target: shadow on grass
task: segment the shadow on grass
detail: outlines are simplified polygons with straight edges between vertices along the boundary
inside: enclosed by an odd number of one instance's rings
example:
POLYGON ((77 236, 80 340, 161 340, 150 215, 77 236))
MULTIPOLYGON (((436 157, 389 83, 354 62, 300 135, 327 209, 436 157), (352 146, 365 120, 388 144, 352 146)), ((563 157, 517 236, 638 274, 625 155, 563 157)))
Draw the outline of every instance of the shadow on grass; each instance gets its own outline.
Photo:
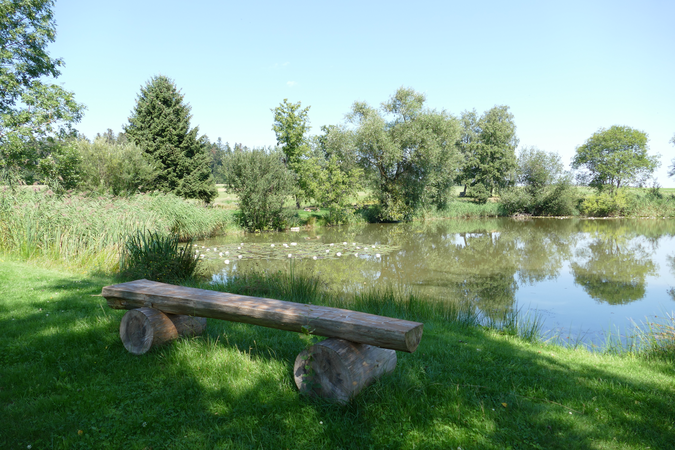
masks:
POLYGON ((1 448, 156 448, 498 448, 666 448, 672 442, 675 411, 670 401, 674 392, 665 363, 642 364, 631 358, 607 357, 542 345, 529 345, 481 328, 433 320, 425 323, 425 334, 416 354, 400 354, 396 372, 381 379, 345 407, 298 395, 292 376, 292 363, 305 344, 294 333, 209 319, 205 336, 180 340, 139 357, 127 353, 118 337, 118 327, 124 311, 109 310, 102 297, 92 297, 113 279, 70 278, 45 271, 32 271, 17 263, 11 270, 0 270, 6 297, 0 304, 0 409, 4 424, 0 431, 1 448))

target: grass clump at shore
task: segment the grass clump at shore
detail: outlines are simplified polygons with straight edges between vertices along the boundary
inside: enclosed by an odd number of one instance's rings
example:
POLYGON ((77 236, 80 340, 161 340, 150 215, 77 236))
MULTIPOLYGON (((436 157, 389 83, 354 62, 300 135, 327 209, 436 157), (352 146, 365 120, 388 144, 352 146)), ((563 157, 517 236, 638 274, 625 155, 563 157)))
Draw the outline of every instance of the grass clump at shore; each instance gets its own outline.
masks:
POLYGON ((117 269, 120 249, 127 237, 133 235, 140 229, 164 235, 176 235, 182 240, 207 237, 236 227, 231 212, 219 209, 202 207, 171 195, 139 195, 126 198, 107 196, 90 197, 79 194, 58 196, 48 191, 28 188, 14 191, 7 188, 0 188, 0 252, 10 253, 24 260, 37 259, 56 261, 75 267, 97 268, 109 272, 117 269))
POLYGON ((128 237, 120 258, 120 276, 126 279, 145 279, 169 283, 175 283, 194 277, 199 261, 196 255, 192 253, 192 240, 187 241, 186 245, 180 245, 180 238, 176 235, 169 235, 165 236, 155 232, 147 232, 137 231, 136 233, 128 237))
MULTIPOLYGON (((420 345, 414 354, 398 353, 398 367, 344 406, 301 396, 293 384, 292 362, 305 345, 299 334, 210 319, 203 337, 184 338, 139 357, 127 353, 119 338, 119 324, 124 311, 111 310, 99 295, 102 287, 113 282, 111 277, 73 274, 5 260, 0 265, 0 322, 3 332, 0 336, 0 448, 160 448, 183 449, 230 448, 358 449, 367 448, 482 448, 620 449, 669 448, 675 437, 674 370, 672 355, 655 358, 639 353, 623 354, 591 352, 524 340, 509 333, 435 315, 428 309, 405 312, 412 317, 428 316, 420 345)), ((322 293, 321 286, 294 273, 294 284, 280 287, 298 301, 322 293)), ((372 297, 360 304, 370 310, 396 312, 398 307, 372 297)), ((273 288, 257 286, 258 293, 273 288)))

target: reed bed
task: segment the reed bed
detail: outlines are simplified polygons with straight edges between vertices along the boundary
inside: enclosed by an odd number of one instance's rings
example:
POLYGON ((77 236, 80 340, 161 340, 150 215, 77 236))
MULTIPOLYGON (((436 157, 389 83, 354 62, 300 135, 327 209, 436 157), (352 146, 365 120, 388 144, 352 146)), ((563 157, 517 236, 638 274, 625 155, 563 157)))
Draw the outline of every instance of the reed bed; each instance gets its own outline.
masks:
POLYGON ((109 196, 90 197, 83 194, 56 195, 51 192, 35 189, 11 190, 4 187, 0 192, 0 252, 9 253, 23 260, 42 259, 108 272, 118 269, 120 251, 126 239, 139 231, 149 231, 163 235, 176 235, 182 240, 205 238, 236 227, 232 213, 221 209, 203 207, 172 195, 139 195, 126 198, 109 196))
POLYGON ((356 292, 341 292, 330 288, 317 277, 297 272, 291 263, 288 271, 275 271, 253 270, 235 275, 227 279, 216 282, 196 284, 196 287, 244 295, 273 298, 300 303, 306 303, 360 311, 380 315, 422 322, 431 320, 454 323, 466 327, 483 326, 497 331, 505 335, 517 336, 529 342, 538 342, 542 336, 542 319, 536 314, 527 315, 518 310, 508 310, 498 314, 485 314, 469 301, 432 298, 420 295, 407 288, 392 286, 368 289, 356 292))

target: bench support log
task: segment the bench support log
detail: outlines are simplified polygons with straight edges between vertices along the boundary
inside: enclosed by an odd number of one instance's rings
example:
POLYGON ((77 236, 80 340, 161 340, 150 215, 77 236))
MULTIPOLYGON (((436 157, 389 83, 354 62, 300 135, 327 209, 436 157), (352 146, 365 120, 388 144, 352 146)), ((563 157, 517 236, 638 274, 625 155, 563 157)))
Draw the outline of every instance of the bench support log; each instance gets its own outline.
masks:
POLYGON ((161 345, 176 339, 180 336, 191 336, 201 334, 206 326, 206 319, 182 315, 166 314, 156 309, 145 307, 131 310, 123 316, 120 326, 120 337, 126 349, 131 353, 138 355, 148 352, 152 347, 161 345))
POLYGON ((360 344, 337 338, 329 338, 306 349, 297 356, 294 367, 294 376, 297 387, 302 393, 315 395, 342 403, 346 403, 364 388, 383 375, 393 372, 397 362, 396 351, 364 344, 360 344))

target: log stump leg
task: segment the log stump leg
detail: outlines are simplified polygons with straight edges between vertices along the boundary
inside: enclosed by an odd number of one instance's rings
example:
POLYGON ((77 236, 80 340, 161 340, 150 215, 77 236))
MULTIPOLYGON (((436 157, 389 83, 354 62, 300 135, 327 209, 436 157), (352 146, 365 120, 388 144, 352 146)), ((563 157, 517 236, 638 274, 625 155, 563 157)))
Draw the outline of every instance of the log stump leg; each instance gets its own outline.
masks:
POLYGON ((173 314, 166 314, 173 323, 176 328, 179 337, 188 336, 196 336, 202 334, 206 327, 207 320, 205 317, 201 317, 173 314))
POLYGON ((206 325, 206 319, 202 318, 180 315, 166 314, 154 308, 143 307, 134 310, 130 310, 123 316, 120 326, 120 337, 126 349, 131 353, 141 355, 149 351, 152 347, 161 345, 176 339, 180 336, 190 336, 201 334, 206 325))
POLYGON ((340 403, 345 403, 355 396, 364 388, 381 376, 392 372, 396 368, 397 359, 395 351, 364 344, 360 344, 337 338, 331 338, 307 348, 297 356, 294 366, 294 374, 295 382, 300 392, 315 395, 336 401, 340 403))

